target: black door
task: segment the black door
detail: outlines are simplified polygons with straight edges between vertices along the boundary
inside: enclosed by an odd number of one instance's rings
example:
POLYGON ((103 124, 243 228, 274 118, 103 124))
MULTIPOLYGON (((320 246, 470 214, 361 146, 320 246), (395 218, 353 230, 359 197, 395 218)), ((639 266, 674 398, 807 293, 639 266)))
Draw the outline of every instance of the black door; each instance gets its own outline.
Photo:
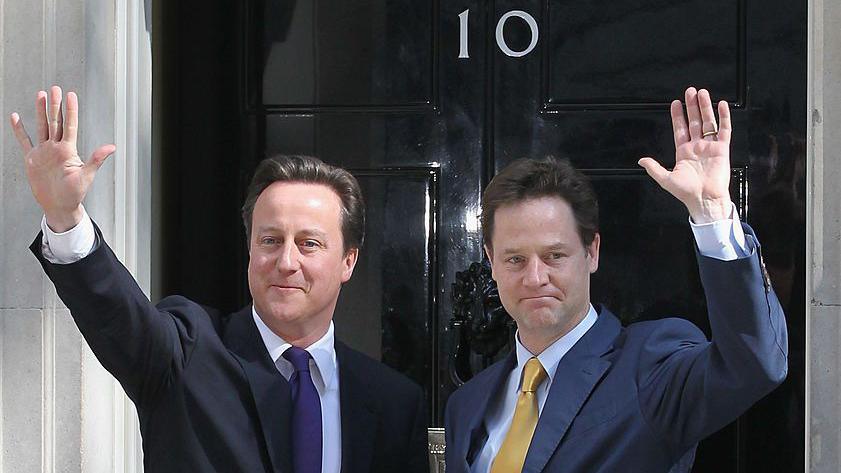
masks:
POLYGON ((593 177, 602 207, 602 263, 594 281, 593 300, 604 302, 627 322, 679 313, 708 330, 685 211, 636 168, 637 158, 649 154, 667 161, 674 155, 667 106, 688 84, 706 87, 734 108, 733 194, 742 215, 758 231, 769 272, 787 311, 792 351, 789 379, 741 419, 701 444, 695 472, 803 471, 805 234, 805 1, 621 0, 594 2, 515 0, 483 2, 244 0, 240 2, 156 2, 154 12, 156 139, 161 180, 157 182, 161 295, 179 293, 230 311, 247 303, 246 245, 238 212, 250 174, 261 158, 278 152, 311 154, 351 169, 364 187, 369 217, 366 242, 353 279, 344 287, 336 316, 337 336, 410 376, 426 389, 431 425, 441 425, 443 406, 457 382, 505 352, 465 343, 465 326, 453 322, 464 310, 466 269, 483 258, 478 220, 481 189, 493 173, 517 157, 552 155, 567 157, 593 177))

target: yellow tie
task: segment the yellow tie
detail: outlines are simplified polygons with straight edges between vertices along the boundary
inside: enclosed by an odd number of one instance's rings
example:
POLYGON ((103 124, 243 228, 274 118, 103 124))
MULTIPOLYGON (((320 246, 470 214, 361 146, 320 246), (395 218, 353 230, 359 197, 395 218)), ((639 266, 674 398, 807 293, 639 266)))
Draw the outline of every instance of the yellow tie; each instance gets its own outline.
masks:
POLYGON ((547 375, 545 370, 537 358, 533 357, 525 364, 522 383, 511 425, 500 449, 492 464, 491 473, 513 473, 522 471, 526 455, 538 421, 539 412, 536 391, 547 375))

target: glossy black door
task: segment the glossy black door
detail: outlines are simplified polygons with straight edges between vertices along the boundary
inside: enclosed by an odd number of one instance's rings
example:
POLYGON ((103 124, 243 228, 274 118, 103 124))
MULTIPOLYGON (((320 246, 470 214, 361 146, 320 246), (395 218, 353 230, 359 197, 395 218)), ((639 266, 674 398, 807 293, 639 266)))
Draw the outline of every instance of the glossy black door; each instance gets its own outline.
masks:
MULTIPOLYGON (((627 322, 678 313, 706 329, 707 324, 684 209, 652 183, 635 164, 639 156, 652 155, 667 161, 674 155, 667 106, 688 84, 707 87, 734 107, 733 193, 743 217, 757 230, 774 284, 787 309, 792 353, 789 380, 746 415, 701 445, 695 472, 803 471, 804 248, 805 2, 619 0, 606 2, 512 0, 485 2, 244 0, 240 2, 190 1, 155 4, 155 81, 156 125, 160 166, 161 294, 178 293, 230 310, 248 302, 245 243, 238 211, 250 173, 262 157, 279 152, 313 154, 353 170, 365 190, 369 218, 367 240, 354 277, 343 290, 336 316, 337 336, 403 372, 425 387, 432 425, 440 425, 443 406, 455 386, 451 374, 456 339, 451 328, 455 275, 482 257, 477 217, 481 190, 492 174, 515 158, 550 154, 568 157, 592 176, 602 204, 603 263, 593 282, 594 300, 605 302, 627 322), (635 269, 654 268, 639 278, 635 269)), ((475 369, 487 361, 474 355, 469 361, 475 369)))

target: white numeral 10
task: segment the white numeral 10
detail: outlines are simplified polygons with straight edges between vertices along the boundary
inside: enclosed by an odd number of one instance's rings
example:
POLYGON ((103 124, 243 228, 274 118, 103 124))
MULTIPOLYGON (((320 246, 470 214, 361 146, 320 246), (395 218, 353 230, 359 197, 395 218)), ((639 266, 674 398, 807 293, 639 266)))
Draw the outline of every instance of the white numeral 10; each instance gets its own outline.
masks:
MULTIPOLYGON (((510 57, 522 57, 530 53, 537 46, 539 35, 539 31, 537 23, 533 16, 523 11, 517 10, 513 10, 504 14, 499 20, 496 26, 495 36, 498 47, 505 54, 510 57), (506 42, 504 36, 504 28, 508 18, 516 17, 522 19, 529 26, 531 33, 531 41, 527 48, 521 51, 515 51, 510 48, 506 42)), ((459 58, 469 58, 468 43, 468 22, 469 8, 458 15, 460 24, 459 47, 459 58)))

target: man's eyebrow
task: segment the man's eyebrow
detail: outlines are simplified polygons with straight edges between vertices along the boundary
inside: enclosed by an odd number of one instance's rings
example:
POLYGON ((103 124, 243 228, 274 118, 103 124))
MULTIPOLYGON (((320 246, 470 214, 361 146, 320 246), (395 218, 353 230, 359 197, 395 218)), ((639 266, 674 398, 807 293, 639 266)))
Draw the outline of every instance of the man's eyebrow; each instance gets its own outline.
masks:
MULTIPOLYGON (((568 245, 561 242, 557 242, 539 248, 543 251, 566 250, 570 247, 568 245)), ((503 248, 501 253, 505 255, 512 254, 521 253, 523 252, 522 248, 514 247, 510 248, 503 248)))
MULTIPOLYGON (((327 233, 319 229, 313 228, 308 228, 297 231, 297 235, 310 236, 315 236, 325 238, 327 233)), ((257 233, 264 233, 283 232, 284 228, 274 225, 265 225, 257 228, 257 233)))
POLYGON ((283 230, 279 227, 272 225, 262 225, 256 228, 256 233, 275 232, 277 232, 283 230))
POLYGON ((300 235, 309 236, 314 236, 324 238, 328 235, 324 232, 318 229, 305 229, 298 232, 300 235))
POLYGON ((566 244, 561 242, 558 242, 551 245, 549 245, 544 249, 549 250, 567 250, 570 246, 566 244))

